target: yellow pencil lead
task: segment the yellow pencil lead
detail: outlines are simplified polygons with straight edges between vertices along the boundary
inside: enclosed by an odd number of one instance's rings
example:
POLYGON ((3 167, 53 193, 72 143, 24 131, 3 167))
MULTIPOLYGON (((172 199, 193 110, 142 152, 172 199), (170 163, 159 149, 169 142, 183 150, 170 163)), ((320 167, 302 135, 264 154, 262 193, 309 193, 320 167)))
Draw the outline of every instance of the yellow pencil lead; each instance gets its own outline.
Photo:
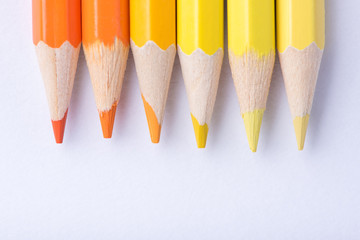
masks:
POLYGON ((244 122, 248 140, 250 148, 252 152, 256 152, 258 143, 261 125, 264 112, 264 110, 256 110, 252 112, 248 112, 242 115, 244 122))
POLYGON ((303 117, 295 117, 295 119, 293 121, 298 147, 298 148, 300 151, 304 149, 304 146, 307 129, 309 120, 309 115, 307 115, 303 117))
POLYGON ((204 125, 200 125, 196 118, 191 114, 194 130, 197 144, 198 148, 205 148, 206 146, 207 137, 208 133, 208 125, 205 123, 204 125))

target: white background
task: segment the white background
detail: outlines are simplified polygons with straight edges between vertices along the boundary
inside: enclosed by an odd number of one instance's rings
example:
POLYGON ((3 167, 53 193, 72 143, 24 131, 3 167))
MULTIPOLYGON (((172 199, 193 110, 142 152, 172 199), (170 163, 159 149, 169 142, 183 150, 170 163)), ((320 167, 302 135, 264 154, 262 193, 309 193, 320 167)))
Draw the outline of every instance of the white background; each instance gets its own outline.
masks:
POLYGON ((123 239, 130 240, 153 239, 160 240, 195 239, 199 240, 238 239, 360 239, 360 116, 359 112, 360 98, 360 30, 359 0, 326 0, 326 47, 317 88, 304 152, 298 151, 280 69, 277 61, 275 68, 260 138, 258 153, 254 154, 249 150, 244 127, 231 77, 227 56, 225 57, 218 94, 206 150, 197 150, 178 57, 176 60, 166 110, 161 141, 158 145, 151 144, 135 71, 133 58, 130 54, 121 98, 116 117, 113 139, 103 140, 88 71, 81 51, 63 145, 55 145, 46 98, 32 42, 31 0, 0 0, 0 199, 0 239, 38 240, 43 239, 123 239))

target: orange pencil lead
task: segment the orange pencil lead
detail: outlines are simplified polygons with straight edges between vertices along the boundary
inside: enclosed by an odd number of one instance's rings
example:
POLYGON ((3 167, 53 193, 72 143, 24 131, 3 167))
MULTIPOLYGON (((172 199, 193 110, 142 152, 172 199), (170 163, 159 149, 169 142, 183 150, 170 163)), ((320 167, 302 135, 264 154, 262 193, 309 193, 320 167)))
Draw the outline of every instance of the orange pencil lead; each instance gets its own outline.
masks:
POLYGON ((109 111, 104 111, 99 113, 102 129, 104 138, 111 138, 112 136, 113 129, 115 116, 116 112, 117 105, 115 102, 112 107, 109 111))
POLYGON ((159 143, 160 139, 161 130, 161 126, 159 123, 155 113, 151 106, 147 103, 143 96, 142 97, 143 101, 146 115, 152 143, 159 143))
POLYGON ((61 144, 63 143, 63 139, 66 122, 67 116, 67 110, 63 118, 63 119, 56 121, 52 120, 53 131, 54 133, 55 140, 57 144, 61 144))

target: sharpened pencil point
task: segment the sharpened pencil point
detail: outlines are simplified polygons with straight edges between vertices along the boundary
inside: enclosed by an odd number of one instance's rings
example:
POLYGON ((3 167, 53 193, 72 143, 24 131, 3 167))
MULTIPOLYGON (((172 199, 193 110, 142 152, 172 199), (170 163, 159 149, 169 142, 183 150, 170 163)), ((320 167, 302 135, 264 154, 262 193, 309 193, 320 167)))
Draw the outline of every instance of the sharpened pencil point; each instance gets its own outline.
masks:
POLYGON ((304 149, 304 146, 306 135, 309 119, 309 115, 307 115, 303 117, 295 117, 295 119, 293 121, 298 146, 298 150, 300 150, 300 151, 304 149))
POLYGON ((256 152, 257 150, 258 143, 261 125, 264 112, 264 110, 256 110, 252 112, 248 112, 242 115, 244 122, 248 140, 249 145, 252 152, 256 152))
POLYGON ((63 143, 63 139, 66 122, 67 116, 67 111, 66 111, 64 116, 63 119, 56 121, 52 121, 53 130, 56 143, 58 144, 62 144, 63 143))
POLYGON ((109 111, 104 111, 99 113, 102 129, 104 139, 105 138, 111 138, 112 136, 113 129, 115 116, 116 113, 117 103, 114 103, 109 111))
POLYGON ((208 131, 208 125, 205 123, 204 125, 200 125, 196 118, 191 114, 194 130, 197 143, 198 148, 205 148, 206 146, 208 131))
POLYGON ((148 103, 142 95, 142 98, 144 105, 146 115, 152 143, 156 144, 159 143, 160 139, 161 129, 161 124, 159 124, 159 122, 153 109, 148 103))

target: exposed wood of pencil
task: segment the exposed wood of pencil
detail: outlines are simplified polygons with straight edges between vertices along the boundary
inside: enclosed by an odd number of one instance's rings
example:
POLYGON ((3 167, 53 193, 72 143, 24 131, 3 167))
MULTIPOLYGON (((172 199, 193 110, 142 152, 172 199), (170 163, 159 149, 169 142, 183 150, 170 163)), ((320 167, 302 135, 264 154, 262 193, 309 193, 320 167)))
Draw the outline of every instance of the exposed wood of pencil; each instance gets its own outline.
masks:
POLYGON ((303 50, 298 50, 293 47, 289 47, 282 53, 280 53, 280 59, 287 95, 296 133, 299 151, 303 149, 305 140, 308 123, 313 101, 316 84, 323 52, 315 43, 313 43, 303 50))
POLYGON ((219 49, 214 55, 208 55, 199 48, 190 55, 185 54, 179 46, 178 51, 182 69, 183 76, 188 97, 189 105, 195 133, 199 149, 206 147, 206 140, 216 98, 220 75, 223 57, 223 50, 219 49))
POLYGON ((250 147, 253 152, 256 152, 259 136, 260 128, 267 100, 275 58, 275 50, 266 56, 260 57, 255 51, 250 51, 239 57, 230 51, 229 54, 229 58, 234 82, 240 105, 241 113, 243 117, 250 147))
POLYGON ((153 41, 148 41, 144 46, 140 48, 133 42, 131 42, 133 54, 135 60, 138 79, 146 113, 151 137, 152 143, 158 143, 160 139, 160 134, 165 108, 174 60, 176 52, 175 45, 171 45, 165 51, 161 49, 153 41))

